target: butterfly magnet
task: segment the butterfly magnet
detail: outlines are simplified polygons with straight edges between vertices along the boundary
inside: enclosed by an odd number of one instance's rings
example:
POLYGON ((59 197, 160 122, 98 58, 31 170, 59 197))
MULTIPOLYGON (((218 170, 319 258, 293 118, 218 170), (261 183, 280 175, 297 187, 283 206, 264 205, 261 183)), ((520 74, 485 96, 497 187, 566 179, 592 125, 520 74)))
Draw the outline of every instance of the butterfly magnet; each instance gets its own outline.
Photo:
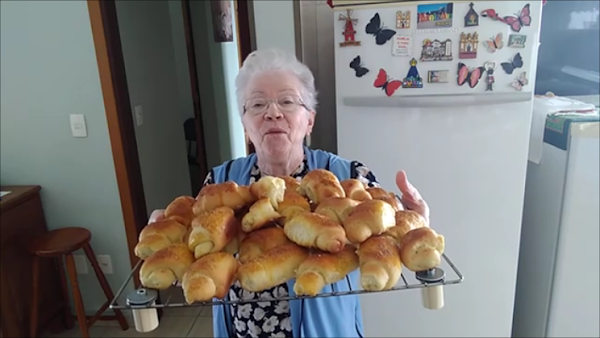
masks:
POLYGON ((366 68, 362 65, 360 56, 356 56, 353 60, 349 65, 355 72, 356 77, 361 77, 368 73, 369 69, 366 68))
POLYGON ((502 61, 501 66, 507 74, 512 74, 515 69, 523 67, 524 63, 520 53, 517 53, 513 59, 507 62, 503 62, 502 61))
POLYGON ((530 4, 526 4, 523 9, 513 16, 506 16, 502 17, 493 9, 487 9, 481 12, 481 17, 487 17, 495 21, 499 21, 504 23, 510 26, 513 31, 518 33, 524 27, 528 27, 531 23, 530 8, 530 4))
POLYGON ((402 87, 405 88, 422 88, 423 86, 423 81, 419 74, 417 67, 416 69, 417 61, 414 57, 410 62, 410 67, 406 77, 403 79, 402 83, 402 87))
POLYGON ((382 69, 380 69, 377 77, 374 82, 374 87, 380 88, 385 92, 388 97, 392 96, 398 88, 402 87, 402 82, 398 80, 394 80, 389 78, 386 71, 382 69))
POLYGON ((511 87, 512 87, 519 91, 522 91, 523 87, 528 84, 528 81, 526 72, 522 72, 517 78, 515 81, 511 83, 511 87))
POLYGON ((458 70, 457 74, 458 74, 457 82, 460 87, 466 83, 469 83, 470 89, 476 87, 484 72, 484 67, 477 67, 471 70, 467 66, 460 61, 458 65, 458 70))
POLYGON ((370 20, 370 22, 366 25, 365 29, 366 33, 375 36, 376 44, 379 45, 383 45, 393 37, 396 33, 396 31, 386 28, 382 24, 380 18, 379 13, 376 13, 370 20))
POLYGON ((489 53, 495 53, 497 49, 498 50, 503 48, 504 44, 503 37, 503 33, 499 33, 495 36, 497 37, 492 37, 492 38, 483 42, 486 48, 489 53))

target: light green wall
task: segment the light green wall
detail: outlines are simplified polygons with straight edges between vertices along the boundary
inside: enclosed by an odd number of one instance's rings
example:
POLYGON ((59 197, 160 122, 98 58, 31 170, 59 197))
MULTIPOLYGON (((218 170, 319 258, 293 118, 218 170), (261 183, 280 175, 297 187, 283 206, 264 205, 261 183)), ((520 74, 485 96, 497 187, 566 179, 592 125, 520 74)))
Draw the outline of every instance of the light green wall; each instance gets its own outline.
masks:
MULTIPOLYGON (((84 227, 92 231, 92 246, 97 254, 111 255, 114 273, 106 276, 115 292, 129 272, 130 267, 122 214, 109 138, 101 88, 87 5, 86 1, 0 1, 1 24, 0 73, 1 82, 0 103, 0 184, 5 185, 40 185, 42 201, 49 229, 73 226, 84 227), (72 138, 68 114, 85 114, 88 131, 88 138, 72 138)), ((93 313, 104 301, 102 291, 90 267, 88 275, 78 275, 87 313, 93 313)))
MULTIPOLYGON (((235 91, 235 78, 239 70, 239 60, 237 44, 235 37, 233 42, 218 43, 214 42, 211 14, 211 5, 209 1, 191 1, 192 26, 196 51, 198 75, 204 127, 208 141, 206 142, 208 167, 216 166, 229 159, 245 156, 246 152, 243 127, 239 116, 235 91)), ((237 30, 233 19, 234 24, 233 31, 237 30)))

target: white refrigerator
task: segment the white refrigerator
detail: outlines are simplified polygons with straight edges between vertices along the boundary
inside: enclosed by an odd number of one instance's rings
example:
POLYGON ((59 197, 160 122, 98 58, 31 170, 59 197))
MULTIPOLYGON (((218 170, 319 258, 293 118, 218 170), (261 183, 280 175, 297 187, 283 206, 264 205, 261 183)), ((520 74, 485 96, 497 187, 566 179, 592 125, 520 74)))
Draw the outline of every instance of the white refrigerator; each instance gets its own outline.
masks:
POLYGON ((422 308, 420 291, 404 291, 363 296, 362 303, 366 336, 407 337, 510 337, 512 324, 533 95, 542 7, 542 1, 460 1, 450 2, 388 1, 333 1, 335 49, 337 140, 339 156, 359 160, 372 169, 384 188, 396 191, 395 173, 402 168, 431 207, 431 226, 446 237, 446 252, 466 278, 462 284, 445 287, 445 307, 434 311, 422 308))

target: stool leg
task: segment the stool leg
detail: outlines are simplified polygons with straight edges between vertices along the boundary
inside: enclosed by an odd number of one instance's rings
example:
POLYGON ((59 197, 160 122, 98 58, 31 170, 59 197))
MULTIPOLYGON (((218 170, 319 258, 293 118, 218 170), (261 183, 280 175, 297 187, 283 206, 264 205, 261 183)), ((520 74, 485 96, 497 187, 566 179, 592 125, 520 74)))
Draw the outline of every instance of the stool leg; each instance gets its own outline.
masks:
POLYGON ((65 255, 65 258, 67 270, 71 284, 77 315, 82 337, 89 338, 89 330, 87 325, 86 316, 83 304, 82 298, 78 284, 77 275, 73 255, 70 253, 65 255))
MULTIPOLYGON (((114 295, 107 280, 98 263, 95 255, 90 245, 86 244, 83 248, 84 251, 94 270, 103 291, 107 298, 110 303, 114 297, 114 295)), ((120 309, 113 309, 113 310, 122 330, 128 330, 129 327, 126 319, 122 313, 120 309)))
POLYGON ((54 258, 55 265, 59 276, 64 300, 64 305, 63 309, 64 313, 64 323, 67 330, 72 329, 74 325, 71 311, 70 306, 70 302, 68 288, 64 268, 62 256, 54 258))
POLYGON ((32 261, 32 300, 31 305, 30 328, 30 337, 37 337, 38 323, 39 299, 39 262, 40 258, 37 256, 33 256, 32 261))

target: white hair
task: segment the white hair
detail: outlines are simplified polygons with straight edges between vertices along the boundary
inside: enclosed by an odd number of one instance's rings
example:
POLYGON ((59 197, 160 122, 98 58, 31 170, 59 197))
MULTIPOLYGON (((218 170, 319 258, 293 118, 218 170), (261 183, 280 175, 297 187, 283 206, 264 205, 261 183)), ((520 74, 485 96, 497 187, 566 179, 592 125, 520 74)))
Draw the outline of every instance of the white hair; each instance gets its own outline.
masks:
POLYGON ((300 89, 300 96, 309 111, 315 111, 317 104, 317 93, 314 82, 314 76, 308 67, 297 59, 293 54, 274 48, 255 50, 248 55, 238 73, 235 83, 240 116, 244 114, 244 105, 246 98, 247 87, 253 77, 257 74, 269 71, 288 71, 294 74, 298 79, 302 85, 300 89))

